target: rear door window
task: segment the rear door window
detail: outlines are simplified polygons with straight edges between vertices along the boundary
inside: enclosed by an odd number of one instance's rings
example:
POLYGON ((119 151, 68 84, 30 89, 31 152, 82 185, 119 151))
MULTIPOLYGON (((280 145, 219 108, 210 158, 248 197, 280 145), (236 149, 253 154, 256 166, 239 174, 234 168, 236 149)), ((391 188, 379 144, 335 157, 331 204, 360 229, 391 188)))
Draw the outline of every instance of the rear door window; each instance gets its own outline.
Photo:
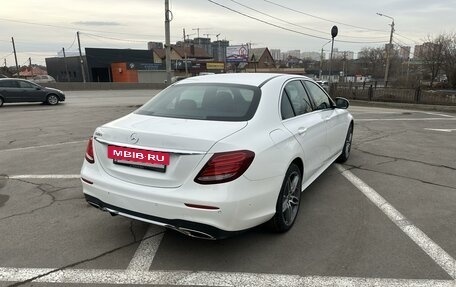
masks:
POLYGON ((286 85, 283 92, 281 106, 282 118, 285 119, 290 117, 290 108, 288 107, 289 103, 295 116, 307 113, 312 111, 311 103, 306 91, 303 86, 300 80, 296 80, 288 83, 286 85), (288 99, 288 103, 284 99, 284 97, 288 99))
POLYGON ((0 87, 9 88, 18 88, 18 86, 17 81, 11 80, 7 80, 3 81, 0 81, 0 87))
POLYGON ((34 86, 30 83, 23 81, 19 81, 18 84, 19 82, 19 87, 22 88, 26 88, 31 89, 29 88, 34 88, 34 86))

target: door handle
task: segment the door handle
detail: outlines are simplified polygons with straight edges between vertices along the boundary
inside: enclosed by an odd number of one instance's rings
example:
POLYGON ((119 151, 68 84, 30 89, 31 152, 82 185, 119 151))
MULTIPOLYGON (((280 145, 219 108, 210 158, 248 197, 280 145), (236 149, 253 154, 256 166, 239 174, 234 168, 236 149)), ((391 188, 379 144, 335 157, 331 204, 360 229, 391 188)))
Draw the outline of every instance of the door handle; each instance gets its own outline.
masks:
POLYGON ((301 128, 298 128, 298 133, 299 135, 303 135, 307 132, 307 128, 303 127, 299 127, 301 128))

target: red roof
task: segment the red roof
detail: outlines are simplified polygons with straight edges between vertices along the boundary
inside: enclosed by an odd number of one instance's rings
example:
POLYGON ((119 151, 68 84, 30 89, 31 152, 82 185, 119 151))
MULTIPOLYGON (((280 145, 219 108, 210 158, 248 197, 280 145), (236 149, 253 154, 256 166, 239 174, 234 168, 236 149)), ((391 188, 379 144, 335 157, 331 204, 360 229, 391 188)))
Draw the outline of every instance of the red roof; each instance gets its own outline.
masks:
POLYGON ((24 67, 26 68, 22 68, 19 73, 19 76, 28 77, 38 75, 47 75, 47 71, 44 70, 38 67, 32 67, 32 72, 29 67, 24 67))

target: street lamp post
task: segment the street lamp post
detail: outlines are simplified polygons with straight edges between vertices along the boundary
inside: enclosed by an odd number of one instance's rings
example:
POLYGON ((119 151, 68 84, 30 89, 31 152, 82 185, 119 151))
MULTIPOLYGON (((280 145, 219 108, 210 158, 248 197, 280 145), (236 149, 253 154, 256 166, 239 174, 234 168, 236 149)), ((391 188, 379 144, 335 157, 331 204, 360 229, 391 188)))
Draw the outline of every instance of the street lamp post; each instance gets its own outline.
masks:
POLYGON ((388 81, 388 77, 390 62, 390 58, 392 42, 393 38, 394 28, 395 23, 394 22, 394 18, 390 16, 380 13, 376 13, 377 15, 382 16, 388 18, 392 20, 391 27, 391 29, 389 43, 386 49, 386 61, 385 74, 384 78, 385 86, 386 88, 388 81))
POLYGON ((321 49, 320 64, 319 76, 319 80, 323 80, 321 79, 322 75, 322 70, 323 56, 324 46, 325 46, 331 42, 331 40, 328 41, 328 42, 323 45, 321 49))
POLYGON ((165 56, 166 71, 167 77, 166 84, 169 85, 171 84, 171 53, 170 34, 170 22, 172 21, 173 17, 171 10, 169 10, 169 0, 165 0, 165 56))
POLYGON ((332 62, 333 54, 334 38, 337 36, 338 32, 338 27, 334 25, 331 30, 331 34, 332 38, 331 41, 332 41, 330 57, 329 66, 329 73, 328 88, 330 92, 331 90, 331 86, 332 62))

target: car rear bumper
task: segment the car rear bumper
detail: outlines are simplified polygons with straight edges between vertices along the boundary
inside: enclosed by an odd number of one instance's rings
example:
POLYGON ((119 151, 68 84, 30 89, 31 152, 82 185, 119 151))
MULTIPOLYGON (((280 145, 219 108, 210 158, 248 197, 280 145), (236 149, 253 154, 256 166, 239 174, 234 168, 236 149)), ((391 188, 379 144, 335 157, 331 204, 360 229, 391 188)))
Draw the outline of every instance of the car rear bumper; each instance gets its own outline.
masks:
POLYGON ((169 219, 150 215, 130 210, 109 204, 102 201, 95 197, 85 194, 86 201, 93 206, 107 212, 109 212, 113 215, 120 215, 158 225, 174 230, 189 236, 204 239, 214 240, 217 239, 223 239, 243 232, 243 230, 237 231, 227 231, 205 224, 179 219, 169 219))
POLYGON ((242 176, 234 181, 228 183, 212 185, 199 185, 192 180, 176 188, 163 188, 140 185, 123 181, 106 174, 103 169, 94 164, 89 164, 85 162, 81 171, 83 190, 88 202, 102 210, 170 228, 191 236, 212 239, 224 238, 258 225, 267 221, 274 215, 276 203, 282 180, 278 177, 255 181, 250 181, 242 176), (202 205, 204 208, 190 207, 185 204, 202 205), (205 209, 204 206, 215 207, 215 209, 205 209), (196 236, 193 231, 199 232, 200 236, 196 236))

